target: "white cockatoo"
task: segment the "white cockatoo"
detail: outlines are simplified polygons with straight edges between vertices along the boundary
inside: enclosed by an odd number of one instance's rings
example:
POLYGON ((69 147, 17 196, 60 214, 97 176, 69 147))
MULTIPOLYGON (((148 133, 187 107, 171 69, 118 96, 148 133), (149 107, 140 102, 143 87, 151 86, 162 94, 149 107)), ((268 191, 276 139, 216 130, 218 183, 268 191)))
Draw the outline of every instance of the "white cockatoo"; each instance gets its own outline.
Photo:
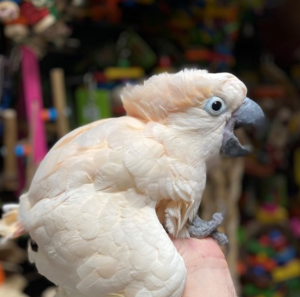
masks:
POLYGON ((126 86, 121 95, 127 115, 123 117, 101 120, 79 128, 59 140, 41 163, 34 177, 28 193, 21 196, 19 208, 13 207, 5 216, 14 215, 18 218, 8 229, 12 237, 28 232, 30 236, 29 257, 36 265, 39 272, 58 286, 58 297, 149 297, 181 297, 185 285, 186 268, 169 235, 186 238, 190 236, 199 238, 211 235, 221 244, 226 243, 226 236, 216 230, 222 219, 221 214, 215 214, 210 222, 201 221, 197 214, 205 184, 207 166, 221 154, 236 156, 244 155, 247 151, 233 134, 234 125, 255 124, 262 120, 263 114, 259 106, 246 97, 247 90, 244 84, 234 76, 228 73, 211 74, 204 70, 185 70, 175 74, 162 74, 151 77, 142 85, 126 86))

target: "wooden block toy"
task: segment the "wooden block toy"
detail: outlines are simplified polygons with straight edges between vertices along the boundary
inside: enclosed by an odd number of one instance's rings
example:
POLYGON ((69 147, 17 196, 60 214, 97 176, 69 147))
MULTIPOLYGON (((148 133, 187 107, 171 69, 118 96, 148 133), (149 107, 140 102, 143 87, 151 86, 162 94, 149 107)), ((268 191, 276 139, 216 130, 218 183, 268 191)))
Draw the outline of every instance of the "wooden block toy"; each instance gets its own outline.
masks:
POLYGON ((41 118, 42 116, 43 121, 47 122, 52 121, 56 121, 58 118, 58 113, 56 109, 54 108, 50 108, 48 109, 43 109, 41 113, 41 118))
POLYGON ((65 102, 64 77, 62 69, 53 69, 51 73, 51 77, 53 97, 55 108, 44 109, 42 95, 38 61, 36 55, 30 48, 23 46, 21 49, 21 58, 22 88, 20 102, 23 102, 18 111, 21 114, 25 112, 24 116, 26 119, 28 130, 27 140, 23 140, 18 144, 17 117, 17 111, 9 109, 3 111, 4 127, 4 179, 3 188, 10 191, 18 190, 20 192, 27 189, 35 172, 37 167, 48 151, 48 147, 46 137, 45 122, 54 122, 55 128, 54 132, 56 133, 58 138, 62 137, 69 131, 68 120, 65 114, 66 105, 65 102), (18 162, 17 158, 23 158, 26 157, 26 171, 23 167, 22 160, 18 162))
POLYGON ((126 67, 122 68, 118 67, 109 67, 104 70, 104 74, 107 80, 114 80, 133 79, 138 79, 143 77, 144 75, 145 74, 143 69, 139 67, 126 67))
POLYGON ((54 107, 57 114, 57 122, 56 120, 57 130, 59 138, 63 137, 64 135, 68 133, 70 129, 69 126, 68 120, 66 114, 66 96, 65 85, 64 74, 63 70, 59 68, 56 68, 51 70, 50 74, 52 89, 54 107))
POLYGON ((14 152, 17 157, 25 157, 29 156, 32 152, 31 146, 28 144, 18 144, 20 145, 16 145, 14 149, 14 152))

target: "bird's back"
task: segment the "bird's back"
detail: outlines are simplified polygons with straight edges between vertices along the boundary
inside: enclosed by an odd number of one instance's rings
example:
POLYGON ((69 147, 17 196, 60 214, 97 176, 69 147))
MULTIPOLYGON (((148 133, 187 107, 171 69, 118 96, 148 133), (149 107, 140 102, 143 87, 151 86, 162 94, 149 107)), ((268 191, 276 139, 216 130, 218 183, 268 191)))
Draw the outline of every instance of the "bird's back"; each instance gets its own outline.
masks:
POLYGON ((122 134, 127 136, 134 131, 140 131, 144 125, 139 121, 130 117, 124 117, 115 119, 100 120, 79 128, 71 132, 58 141, 49 152, 41 163, 34 177, 28 193, 29 202, 32 206, 40 200, 44 198, 53 198, 62 193, 86 183, 94 182, 97 173, 97 169, 107 162, 109 162, 109 155, 113 150, 112 146, 114 142, 118 142, 122 143, 122 134))

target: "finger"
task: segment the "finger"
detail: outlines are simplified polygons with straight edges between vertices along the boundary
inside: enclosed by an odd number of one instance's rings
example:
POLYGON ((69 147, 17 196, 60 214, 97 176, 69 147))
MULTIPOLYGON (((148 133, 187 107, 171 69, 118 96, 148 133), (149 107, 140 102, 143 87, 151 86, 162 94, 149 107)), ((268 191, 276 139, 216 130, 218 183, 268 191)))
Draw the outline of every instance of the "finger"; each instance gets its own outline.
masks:
POLYGON ((210 238, 206 238, 202 239, 177 239, 173 241, 180 254, 181 254, 185 262, 188 272, 187 280, 183 297, 194 297, 196 291, 198 296, 213 297, 217 296, 228 297, 232 297, 237 296, 224 255, 216 241, 210 238))

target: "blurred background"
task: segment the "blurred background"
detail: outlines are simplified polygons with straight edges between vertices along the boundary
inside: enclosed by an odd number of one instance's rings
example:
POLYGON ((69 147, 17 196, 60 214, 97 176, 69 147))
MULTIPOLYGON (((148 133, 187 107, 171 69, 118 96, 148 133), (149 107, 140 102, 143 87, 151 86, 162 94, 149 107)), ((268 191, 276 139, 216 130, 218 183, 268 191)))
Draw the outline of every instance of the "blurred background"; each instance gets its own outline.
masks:
MULTIPOLYGON (((225 158, 209 172, 206 190, 200 212, 203 218, 209 219, 215 211, 222 212, 225 219, 221 229, 229 236, 230 248, 226 256, 239 296, 256 297, 300 297, 300 291, 300 59, 300 2, 291 0, 197 0, 193 1, 159 0, 0 0, 0 144, 1 148, 0 177, 0 204, 18 201, 19 195, 27 190, 37 166, 51 146, 67 132, 77 127, 101 118, 123 116, 124 112, 119 96, 122 86, 128 82, 135 84, 152 75, 162 72, 175 72, 185 68, 203 68, 213 72, 231 72, 240 78, 248 88, 248 95, 262 106, 267 116, 266 126, 259 131, 250 129, 235 131, 241 142, 252 146, 252 153, 245 158, 231 159, 225 158)), ((0 246, 0 297, 27 296, 33 297, 50 296, 52 284, 38 274, 34 266, 27 262, 26 254, 27 238, 23 237, 16 242, 0 246)))

